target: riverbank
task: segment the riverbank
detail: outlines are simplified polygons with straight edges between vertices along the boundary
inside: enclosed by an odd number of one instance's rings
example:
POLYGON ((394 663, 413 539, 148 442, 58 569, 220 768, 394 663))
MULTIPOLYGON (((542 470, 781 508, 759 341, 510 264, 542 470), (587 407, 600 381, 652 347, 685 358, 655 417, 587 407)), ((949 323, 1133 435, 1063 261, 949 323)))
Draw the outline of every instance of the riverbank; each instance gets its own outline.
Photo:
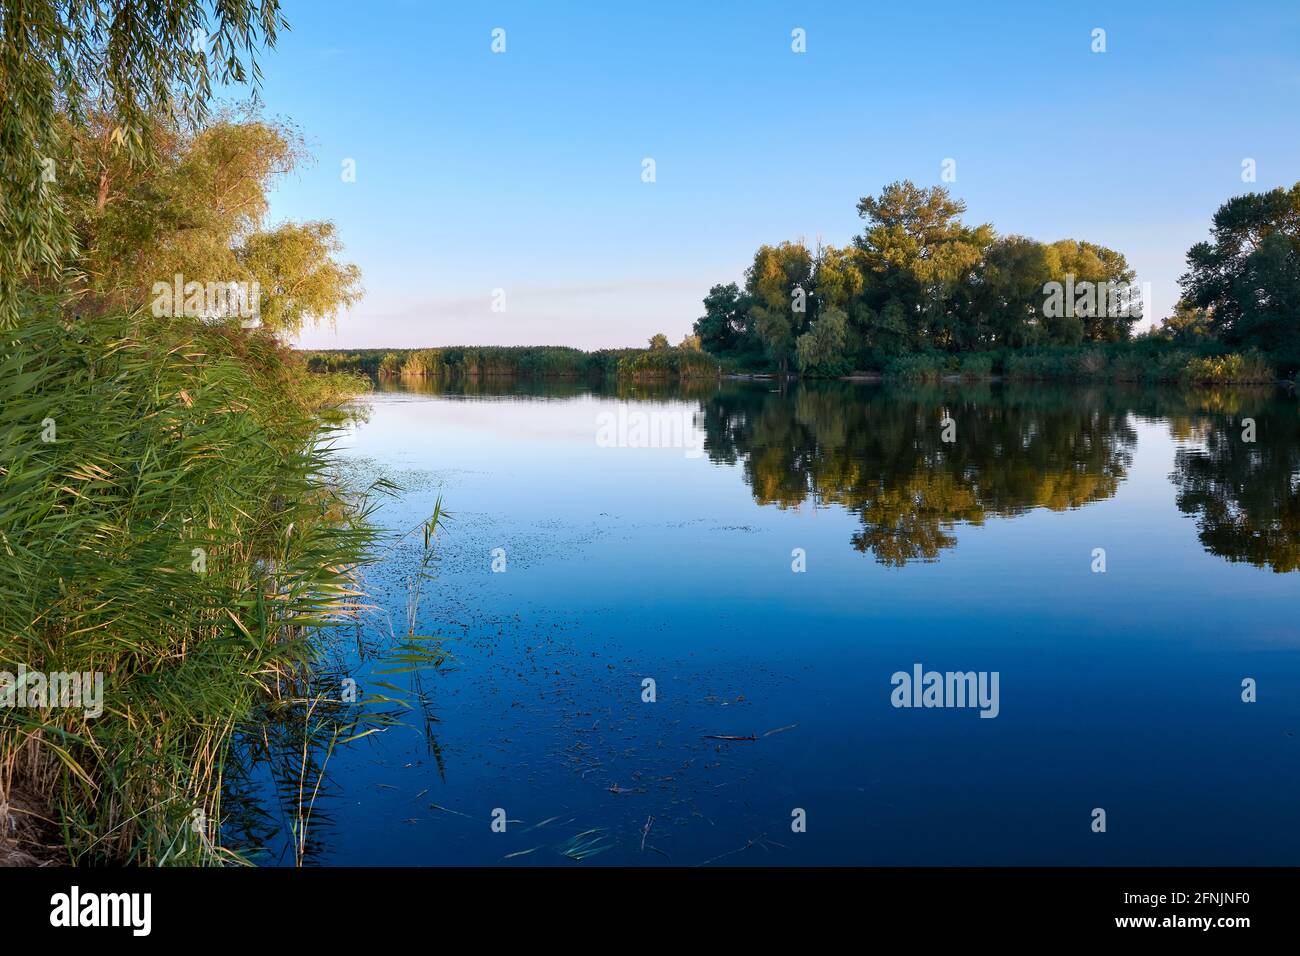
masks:
POLYGON ((1234 352, 1205 342, 1196 348, 1142 338, 1134 341, 1081 346, 965 353, 917 353, 896 357, 875 367, 831 375, 784 372, 760 360, 736 361, 685 348, 599 350, 590 352, 564 347, 466 347, 414 350, 319 350, 300 353, 310 371, 366 376, 375 381, 394 379, 450 381, 507 378, 596 382, 610 378, 639 383, 705 381, 716 378, 825 379, 920 382, 953 381, 1101 382, 1199 385, 1295 384, 1299 364, 1293 356, 1252 351, 1234 352))
POLYGON ((360 373, 375 379, 478 379, 512 377, 552 380, 598 380, 614 377, 642 381, 675 381, 716 377, 722 365, 714 358, 694 349, 679 347, 606 349, 591 351, 559 346, 521 346, 517 347, 461 346, 423 349, 318 350, 301 352, 309 371, 360 373))

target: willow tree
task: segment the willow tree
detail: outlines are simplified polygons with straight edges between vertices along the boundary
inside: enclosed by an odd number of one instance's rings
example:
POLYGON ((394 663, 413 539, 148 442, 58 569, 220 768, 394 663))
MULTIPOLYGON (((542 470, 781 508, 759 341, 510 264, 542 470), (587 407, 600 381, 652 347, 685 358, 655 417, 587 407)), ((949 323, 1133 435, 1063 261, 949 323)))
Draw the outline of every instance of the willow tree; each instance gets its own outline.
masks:
POLYGON ((811 290, 814 265, 813 256, 801 240, 797 242, 783 242, 776 246, 762 245, 755 254, 753 264, 747 272, 746 292, 756 304, 751 311, 753 326, 771 361, 784 373, 794 354, 796 340, 808 327, 808 295, 811 290))
POLYGON ((216 84, 257 84, 261 78, 254 52, 262 45, 273 46, 279 30, 287 27, 276 0, 152 0, 146 3, 125 3, 108 0, 6 0, 0 7, 0 325, 15 324, 19 289, 34 276, 60 277, 76 254, 75 232, 56 185, 62 172, 54 158, 64 151, 60 114, 81 126, 92 112, 111 118, 110 145, 137 157, 148 157, 151 118, 159 115, 196 122, 202 121, 216 84))
POLYGON ((338 260, 340 245, 331 222, 266 224, 270 190, 276 179, 292 171, 307 156, 300 134, 290 125, 265 120, 253 114, 226 113, 195 129, 185 128, 166 117, 152 117, 147 145, 153 159, 146 164, 136 163, 107 143, 107 121, 99 115, 89 117, 85 126, 70 126, 66 137, 66 165, 75 172, 59 182, 61 204, 68 214, 79 250, 77 276, 61 285, 74 295, 75 309, 83 318, 157 302, 156 290, 163 289, 170 314, 179 313, 171 289, 191 283, 210 288, 237 283, 248 289, 263 327, 290 336, 311 320, 329 318, 359 298, 359 270, 338 260))

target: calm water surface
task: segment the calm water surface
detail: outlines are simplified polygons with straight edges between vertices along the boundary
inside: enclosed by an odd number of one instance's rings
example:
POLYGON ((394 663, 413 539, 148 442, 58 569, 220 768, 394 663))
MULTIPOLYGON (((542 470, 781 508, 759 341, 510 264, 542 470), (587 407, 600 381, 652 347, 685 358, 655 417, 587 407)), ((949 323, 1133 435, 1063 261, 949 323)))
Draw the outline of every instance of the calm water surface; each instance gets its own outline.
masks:
MULTIPOLYGON (((369 399, 369 417, 340 442, 350 480, 361 485, 382 475, 403 488, 375 516, 394 532, 417 526, 440 494, 451 513, 417 631, 442 636, 455 660, 420 677, 430 716, 335 750, 309 828, 308 862, 324 864, 640 865, 959 864, 1294 864, 1300 861, 1300 422, 1296 398, 1283 392, 1156 392, 1077 388, 816 386, 729 383, 700 390, 595 391, 570 385, 381 390, 369 399), (918 664, 926 670, 999 672, 999 715, 988 720, 971 708, 894 708, 890 676, 918 664), (637 422, 690 423, 680 448, 609 447, 599 430, 621 420, 632 442, 637 422), (1106 833, 1092 833, 1093 808, 1106 809, 1106 833), (1242 702, 1244 678, 1257 682, 1257 703, 1242 702), (806 811, 807 832, 791 832, 794 809, 806 811), (656 702, 642 702, 644 679, 655 680, 656 702), (1243 442, 1244 418, 1255 420, 1256 442, 1243 442), (498 807, 509 821, 503 834, 490 827, 498 807), (504 549, 505 573, 491 570, 496 549, 504 549), (1105 551, 1105 573, 1093 572, 1097 548, 1105 551)), ((419 541, 410 537, 366 577, 379 609, 340 662, 372 694, 377 680, 411 685, 411 674, 391 675, 365 649, 402 624, 419 541)), ((267 848, 264 862, 287 863, 288 807, 265 785, 249 840, 267 848)))

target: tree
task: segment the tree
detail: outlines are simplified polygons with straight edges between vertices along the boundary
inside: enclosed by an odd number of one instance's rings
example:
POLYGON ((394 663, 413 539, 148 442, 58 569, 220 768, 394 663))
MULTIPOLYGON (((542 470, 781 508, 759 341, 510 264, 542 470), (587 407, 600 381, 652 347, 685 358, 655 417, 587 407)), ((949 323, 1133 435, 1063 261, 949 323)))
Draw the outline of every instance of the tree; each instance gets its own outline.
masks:
POLYGON ((826 375, 842 374, 847 371, 844 352, 847 324, 847 315, 840 307, 832 306, 824 311, 808 331, 799 337, 796 344, 796 364, 801 373, 815 372, 826 375))
POLYGON ((967 206, 942 187, 920 187, 902 180, 859 202, 857 210, 867 225, 848 248, 821 245, 811 254, 802 241, 760 246, 747 272, 743 291, 734 284, 714 286, 705 300, 706 312, 694 325, 705 350, 716 353, 752 352, 760 345, 771 364, 783 371, 792 359, 800 369, 822 375, 856 367, 878 367, 903 354, 938 350, 950 353, 1127 339, 1141 314, 1141 301, 1132 285, 1134 274, 1123 255, 1102 245, 1066 239, 1048 245, 1023 236, 998 237, 990 224, 968 225, 961 220, 967 206), (1070 308, 1051 309, 1052 282, 1070 288, 1070 308))
POLYGON ((1207 310, 1213 331, 1231 345, 1272 349, 1300 349, 1300 182, 1288 190, 1280 189, 1234 197, 1220 207, 1213 218, 1211 241, 1195 244, 1187 254, 1188 272, 1179 279, 1187 305, 1207 310))
POLYGON ((97 113, 79 128, 65 118, 66 167, 75 171, 59 183, 61 205, 67 212, 80 253, 67 288, 75 294, 78 314, 92 318, 113 309, 132 309, 156 299, 153 291, 193 282, 210 289, 241 283, 263 325, 282 335, 297 333, 306 321, 331 318, 360 297, 359 270, 338 260, 341 249, 331 222, 288 223, 264 230, 269 191, 276 178, 293 170, 306 153, 295 129, 248 115, 225 114, 200 128, 187 128, 165 116, 155 117, 148 127, 151 162, 139 163, 111 145, 111 121, 97 113))
POLYGON ((784 373, 792 357, 795 340, 809 325, 809 296, 812 286, 813 256, 802 242, 783 242, 776 246, 761 245, 746 276, 746 290, 755 304, 750 311, 754 328, 770 359, 784 373))
MULTIPOLYGON (((1126 291, 1131 293, 1135 275, 1122 254, 1100 245, 1069 239, 1063 239, 1049 245, 1047 251, 1052 280, 1063 283, 1072 275, 1076 290, 1084 282, 1091 283, 1095 304, 1090 314, 1079 314, 1077 308, 1074 318, 1081 324, 1083 340, 1097 342, 1125 340, 1129 338, 1132 325, 1142 317, 1140 298, 1135 301, 1125 296, 1126 291), (1112 288, 1118 295, 1110 295, 1112 288)), ((1058 324, 1051 340, 1074 345, 1074 324, 1067 321, 1058 324)))
POLYGON ((1173 313, 1162 320, 1159 327, 1152 332, 1158 337, 1179 344, 1192 344, 1204 341, 1210 337, 1211 329, 1209 318, 1204 309, 1191 306, 1184 301, 1177 304, 1173 313))
POLYGON ((282 335, 296 335, 308 321, 332 320, 340 309, 349 307, 360 299, 360 270, 354 264, 338 262, 336 258, 341 249, 333 223, 317 221, 300 224, 286 223, 276 229, 252 234, 236 255, 260 289, 260 319, 262 325, 282 335))
POLYGON ((786 372, 791 357, 796 335, 794 316, 789 311, 763 306, 757 306, 753 309, 754 323, 757 334, 764 347, 769 358, 782 374, 786 372))
POLYGON ((666 335, 662 333, 657 333, 649 339, 649 348, 653 351, 666 351, 669 347, 669 341, 666 335))
POLYGON ((203 118, 214 81, 221 85, 259 80, 254 51, 261 45, 274 46, 278 31, 287 25, 280 15, 278 0, 152 0, 148 3, 112 3, 102 0, 9 0, 0 9, 0 204, 0 327, 17 322, 19 288, 32 277, 57 278, 76 252, 73 229, 57 188, 58 177, 71 173, 51 160, 63 150, 60 110, 79 126, 93 110, 111 119, 110 145, 139 160, 147 159, 150 119, 159 115, 196 121, 203 118))
POLYGON ((903 316, 907 346, 914 349, 933 347, 952 349, 961 348, 960 329, 969 309, 958 291, 972 282, 986 247, 994 240, 993 228, 987 224, 969 228, 960 221, 966 203, 953 198, 945 187, 921 188, 906 180, 885 186, 879 197, 865 197, 858 203, 858 214, 869 222, 866 230, 854 240, 869 273, 867 304, 875 313, 890 307, 892 314, 903 316))
POLYGON ((836 307, 843 308, 863 292, 864 280, 860 255, 855 248, 819 247, 815 260, 812 281, 815 300, 819 307, 836 307))
POLYGON ((865 339, 861 329, 853 326, 849 313, 856 310, 856 306, 864 290, 865 282, 859 251, 852 247, 840 248, 819 245, 814 261, 813 284, 813 325, 820 323, 825 315, 832 309, 838 310, 843 318, 843 327, 835 337, 839 354, 835 357, 834 366, 849 369, 863 351, 865 339))
POLYGON ((758 346, 749 314, 751 302, 735 282, 724 285, 714 285, 704 299, 705 314, 694 322, 694 332, 700 339, 703 349, 714 354, 756 350, 758 346))
POLYGON ((1048 340, 1053 331, 1043 314, 1044 286, 1053 279, 1046 248, 1041 242, 1024 237, 1012 235, 1000 238, 989 246, 986 251, 980 286, 975 298, 975 313, 982 323, 983 345, 1017 348, 1048 340))

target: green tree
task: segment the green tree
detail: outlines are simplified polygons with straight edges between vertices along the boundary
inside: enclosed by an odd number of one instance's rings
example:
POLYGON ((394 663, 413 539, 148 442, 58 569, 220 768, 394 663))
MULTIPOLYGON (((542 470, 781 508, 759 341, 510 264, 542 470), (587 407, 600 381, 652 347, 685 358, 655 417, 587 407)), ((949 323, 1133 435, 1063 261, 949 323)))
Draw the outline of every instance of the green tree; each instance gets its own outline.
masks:
POLYGON ((74 229, 57 187, 59 176, 71 174, 52 160, 64 150, 60 111, 80 126, 91 111, 111 118, 110 145, 137 159, 147 158, 151 119, 160 115, 197 121, 203 117, 214 84, 246 83, 260 78, 253 51, 263 44, 273 47, 278 31, 286 26, 276 0, 152 0, 146 3, 111 3, 106 0, 7 0, 0 9, 0 326, 17 322, 19 291, 33 276, 57 280, 76 252, 74 229))
POLYGON ((808 331, 801 335, 796 342, 796 364, 801 373, 818 373, 824 375, 843 374, 848 371, 845 352, 847 316, 843 309, 835 305, 825 309, 808 331))
POLYGON ((649 340, 649 348, 653 351, 666 351, 669 347, 669 341, 666 335, 662 333, 655 333, 649 340))
POLYGON ((260 288, 260 319, 264 326, 282 335, 295 335, 308 322, 333 319, 339 310, 352 306, 360 297, 360 270, 354 264, 337 261, 342 248, 331 222, 317 221, 300 224, 286 223, 275 229, 253 233, 237 252, 237 257, 260 288))
POLYGON ((697 319, 694 325, 694 333, 698 336, 705 351, 715 354, 721 354, 757 350, 758 346, 749 313, 751 302, 735 282, 724 285, 720 284, 713 286, 703 300, 705 314, 697 319))
POLYGON ((980 286, 975 298, 975 312, 979 316, 984 334, 984 342, 987 346, 1018 348, 1044 341, 1052 334, 1043 315, 1044 286, 1053 279, 1046 247, 1036 240, 1014 235, 1000 238, 990 245, 986 251, 980 286))
MULTIPOLYGON (((1091 315, 1075 313, 1083 340, 1094 342, 1121 341, 1129 339, 1132 325, 1142 317, 1140 300, 1134 303, 1121 296, 1113 297, 1109 294, 1112 287, 1119 293, 1133 284, 1136 275, 1122 254, 1100 245, 1064 238, 1047 246, 1048 261, 1053 281, 1064 283, 1071 275, 1077 289, 1082 281, 1092 283, 1097 303, 1091 315)), ((1075 345, 1075 323, 1069 321, 1070 317, 1062 317, 1066 321, 1058 322, 1051 337, 1052 341, 1075 345)))
POLYGON ((803 243, 783 242, 776 246, 761 245, 747 274, 746 291, 755 303, 751 310, 753 326, 770 359, 784 373, 792 359, 795 340, 807 329, 810 319, 808 312, 814 262, 812 254, 803 243))
POLYGON ((293 170, 306 156, 300 136, 290 126, 227 114, 194 130, 162 115, 148 125, 150 162, 141 164, 110 144, 111 120, 96 114, 79 128, 65 118, 66 166, 76 172, 60 182, 60 203, 69 215, 79 250, 74 277, 64 285, 75 294, 78 312, 87 318, 157 300, 154 288, 166 290, 169 302, 174 281, 220 287, 242 282, 251 293, 255 282, 261 323, 279 334, 294 334, 308 321, 331 318, 360 297, 359 270, 338 260, 341 249, 331 222, 286 223, 268 231, 264 227, 269 190, 277 178, 293 170))
POLYGON ((797 323, 794 314, 786 310, 772 308, 764 305, 755 307, 752 312, 756 332, 773 364, 784 374, 787 370, 796 338, 797 323))
POLYGON ((1194 344, 1205 341, 1211 336, 1211 324, 1205 309, 1192 306, 1182 300, 1177 304, 1173 313, 1162 320, 1159 327, 1153 331, 1157 337, 1179 344, 1194 344))
POLYGON ((961 220, 967 206, 942 187, 921 187, 905 180, 887 185, 878 195, 861 199, 857 210, 867 225, 849 248, 821 247, 811 254, 802 242, 760 246, 748 270, 743 291, 734 284, 714 286, 705 300, 706 313, 694 326, 706 351, 720 353, 763 350, 772 366, 784 370, 789 362, 820 375, 855 367, 881 367, 908 353, 941 351, 946 353, 1126 340, 1141 314, 1140 294, 1132 297, 1134 274, 1123 255, 1099 244, 1066 239, 1049 245, 1021 236, 998 237, 990 224, 968 225, 961 220), (1070 308, 1051 309, 1051 282, 1092 293, 1092 309, 1071 293, 1070 308), (822 319, 834 308, 843 316, 823 325, 822 319))
POLYGON ((877 315, 890 308, 891 318, 902 317, 907 345, 910 349, 939 348, 956 350, 962 346, 961 327, 969 312, 968 297, 959 292, 973 281, 985 249, 995 238, 990 224, 968 227, 959 219, 966 209, 965 203, 952 197, 945 187, 919 188, 908 180, 887 185, 878 197, 865 197, 858 203, 858 214, 868 222, 867 228, 855 240, 869 274, 866 305, 877 315))
POLYGON ((1179 279, 1187 305, 1207 310, 1213 331, 1229 344, 1266 349, 1300 350, 1300 182, 1288 190, 1280 189, 1234 197, 1222 205, 1214 215, 1210 241, 1196 244, 1187 253, 1188 272, 1179 279))

